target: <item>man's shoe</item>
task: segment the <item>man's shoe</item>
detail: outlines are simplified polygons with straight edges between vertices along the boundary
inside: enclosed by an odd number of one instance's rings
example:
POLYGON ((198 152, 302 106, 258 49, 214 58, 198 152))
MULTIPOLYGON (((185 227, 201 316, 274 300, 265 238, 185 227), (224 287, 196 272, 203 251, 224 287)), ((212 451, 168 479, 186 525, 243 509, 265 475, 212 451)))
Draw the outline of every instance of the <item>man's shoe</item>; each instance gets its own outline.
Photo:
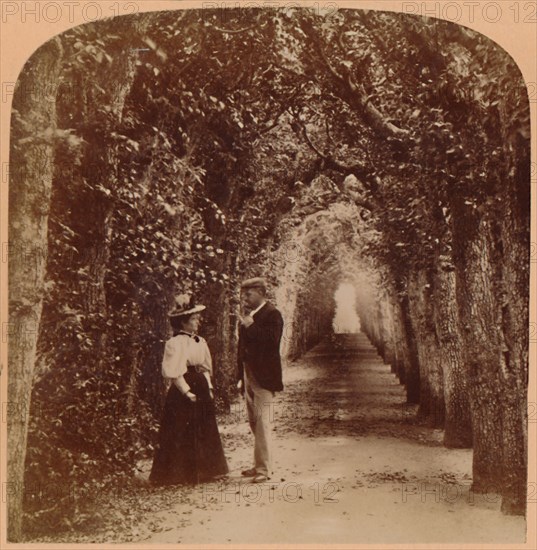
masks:
POLYGON ((269 477, 266 475, 262 474, 258 474, 253 478, 252 482, 255 483, 261 483, 265 482, 269 480, 269 477))
POLYGON ((252 477, 256 475, 256 473, 257 473, 255 468, 251 468, 241 472, 243 476, 252 477))

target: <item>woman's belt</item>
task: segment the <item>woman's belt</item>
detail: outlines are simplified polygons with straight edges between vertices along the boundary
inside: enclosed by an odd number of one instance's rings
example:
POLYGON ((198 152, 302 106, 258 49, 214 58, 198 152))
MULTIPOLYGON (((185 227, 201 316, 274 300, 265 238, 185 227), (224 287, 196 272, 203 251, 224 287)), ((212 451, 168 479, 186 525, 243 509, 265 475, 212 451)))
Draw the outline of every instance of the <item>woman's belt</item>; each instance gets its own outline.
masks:
POLYGON ((190 371, 194 371, 198 373, 203 373, 207 372, 207 368, 205 366, 201 365, 188 365, 187 368, 190 371))

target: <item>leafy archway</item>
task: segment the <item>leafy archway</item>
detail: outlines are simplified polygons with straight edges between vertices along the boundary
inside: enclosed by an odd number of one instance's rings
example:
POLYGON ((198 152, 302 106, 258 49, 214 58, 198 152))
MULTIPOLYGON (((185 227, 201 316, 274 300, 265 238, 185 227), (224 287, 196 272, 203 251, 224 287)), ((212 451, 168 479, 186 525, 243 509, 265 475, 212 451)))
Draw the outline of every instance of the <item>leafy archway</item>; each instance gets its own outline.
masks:
MULTIPOLYGON (((10 238, 18 247, 34 242, 34 253, 47 256, 31 274, 23 257, 10 260, 10 322, 17 327, 39 323, 38 342, 10 341, 10 398, 30 413, 30 437, 26 456, 27 423, 10 414, 9 471, 14 482, 22 482, 25 457, 27 481, 93 478, 103 485, 132 470, 137 459, 149 450, 162 391, 158 368, 168 328, 166 313, 175 292, 191 291, 210 304, 205 328, 216 359, 219 406, 225 411, 232 398, 239 279, 266 272, 290 324, 286 351, 296 357, 331 328, 334 290, 342 276, 355 282, 364 328, 406 385, 409 402, 420 402, 420 414, 444 429, 446 446, 474 446, 474 490, 499 490, 505 512, 525 512, 527 427, 529 191, 529 105, 524 81, 510 56, 483 36, 447 22, 383 12, 344 9, 325 17, 305 8, 280 10, 231 10, 223 26, 216 10, 171 11, 118 18, 76 27, 46 44, 32 56, 20 77, 13 104, 11 159, 21 169, 10 177, 10 238), (26 94, 28 84, 47 87, 56 101, 41 102, 38 94, 26 94), (298 261, 288 261, 294 249, 298 261)), ((10 538, 20 538, 20 497, 10 503, 10 538)), ((61 501, 50 514, 62 517, 61 501)))

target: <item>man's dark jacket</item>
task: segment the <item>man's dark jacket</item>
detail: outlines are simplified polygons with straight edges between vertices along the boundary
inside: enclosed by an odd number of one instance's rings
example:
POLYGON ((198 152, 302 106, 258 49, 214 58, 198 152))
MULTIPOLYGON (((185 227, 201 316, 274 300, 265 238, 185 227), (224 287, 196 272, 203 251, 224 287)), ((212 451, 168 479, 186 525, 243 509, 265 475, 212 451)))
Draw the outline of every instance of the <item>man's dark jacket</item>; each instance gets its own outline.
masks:
POLYGON ((239 331, 238 356, 238 379, 244 381, 244 366, 247 362, 255 378, 261 387, 274 392, 283 390, 281 358, 279 349, 283 330, 283 317, 277 308, 270 302, 266 302, 261 309, 252 316, 254 322, 247 328, 241 325, 239 331))

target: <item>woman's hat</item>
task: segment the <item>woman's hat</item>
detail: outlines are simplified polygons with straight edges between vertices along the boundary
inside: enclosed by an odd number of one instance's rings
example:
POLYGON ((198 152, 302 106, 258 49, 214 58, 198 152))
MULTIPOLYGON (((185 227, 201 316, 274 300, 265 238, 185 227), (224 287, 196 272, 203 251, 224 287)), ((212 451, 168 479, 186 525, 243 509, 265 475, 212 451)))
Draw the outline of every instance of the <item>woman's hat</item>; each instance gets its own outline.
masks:
POLYGON ((196 305, 193 295, 182 294, 175 297, 175 306, 172 311, 168 314, 170 318, 171 317, 178 317, 182 316, 189 315, 200 312, 206 309, 206 306, 200 304, 196 305))

